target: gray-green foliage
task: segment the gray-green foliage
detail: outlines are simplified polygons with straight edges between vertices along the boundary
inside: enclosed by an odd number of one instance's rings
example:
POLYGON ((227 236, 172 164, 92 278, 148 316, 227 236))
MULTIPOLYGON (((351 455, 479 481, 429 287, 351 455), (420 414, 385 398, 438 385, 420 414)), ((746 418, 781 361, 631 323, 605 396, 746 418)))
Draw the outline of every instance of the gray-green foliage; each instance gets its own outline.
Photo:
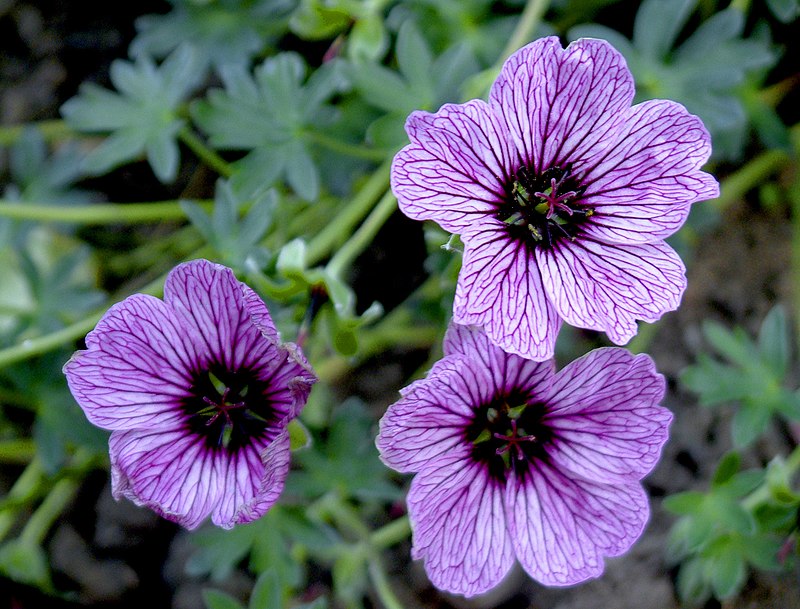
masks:
POLYGON ((118 60, 111 65, 110 78, 117 91, 110 91, 92 83, 82 84, 79 95, 69 100, 62 106, 61 111, 70 126, 77 131, 107 135, 106 139, 85 157, 83 169, 92 174, 103 174, 120 165, 137 159, 144 155, 158 178, 163 182, 172 182, 176 177, 180 159, 176 136, 185 123, 179 112, 180 106, 203 80, 204 72, 193 49, 187 45, 176 49, 159 67, 148 56, 141 56, 134 62, 118 60))
POLYGON ((701 117, 712 136, 715 159, 737 159, 742 155, 751 122, 757 127, 761 136, 788 146, 788 136, 771 108, 760 102, 754 92, 768 69, 775 64, 778 56, 764 29, 744 37, 745 18, 739 9, 729 8, 715 14, 704 22, 679 46, 675 44, 697 4, 697 0, 645 0, 637 13, 632 41, 610 28, 595 24, 580 25, 571 29, 568 36, 571 41, 581 37, 595 37, 609 40, 625 57, 637 83, 637 99, 666 98, 683 103, 689 111, 701 117))
POLYGON ((267 187, 282 177, 299 196, 309 200, 315 199, 319 192, 319 173, 306 132, 329 126, 336 119, 336 110, 328 102, 332 96, 344 90, 348 86, 339 62, 331 62, 316 70, 307 78, 308 70, 304 59, 295 53, 285 52, 268 59, 255 69, 253 74, 242 64, 229 65, 220 70, 225 89, 210 90, 205 98, 192 105, 192 116, 216 148, 227 150, 244 150, 250 153, 236 164, 237 172, 232 179, 237 188, 250 192, 267 187))

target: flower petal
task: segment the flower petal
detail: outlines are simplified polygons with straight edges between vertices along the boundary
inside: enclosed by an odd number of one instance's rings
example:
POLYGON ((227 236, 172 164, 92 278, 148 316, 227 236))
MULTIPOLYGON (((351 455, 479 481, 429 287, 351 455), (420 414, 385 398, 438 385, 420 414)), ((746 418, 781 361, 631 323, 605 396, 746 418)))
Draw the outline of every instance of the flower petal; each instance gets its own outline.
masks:
POLYGON ((392 189, 398 200, 400 209, 409 217, 420 220, 432 219, 449 232, 460 233, 496 210, 497 203, 504 199, 508 168, 511 164, 507 131, 483 100, 475 100, 461 105, 446 104, 435 114, 419 111, 412 113, 405 124, 412 143, 400 151, 394 158, 391 177, 392 189))
POLYGON ((112 430, 141 428, 172 427, 182 419, 177 401, 187 393, 189 373, 198 357, 191 342, 186 340, 187 328, 159 299, 146 295, 136 294, 110 308, 86 339, 88 350, 78 351, 63 367, 71 392, 91 422, 100 427, 112 430))
MULTIPOLYGON (((478 380, 478 371, 487 370, 491 376, 490 395, 485 396, 486 399, 522 388, 533 389, 535 395, 542 395, 547 393, 552 382, 555 364, 552 359, 541 362, 532 361, 506 352, 491 343, 483 330, 477 327, 451 323, 444 338, 444 355, 463 355, 470 363, 470 374, 478 380)), ((475 406, 481 402, 473 402, 475 406)))
POLYGON ((619 125, 613 135, 613 141, 575 160, 574 171, 587 187, 580 203, 593 207, 595 214, 585 226, 585 233, 600 240, 618 243, 649 242, 668 237, 680 228, 688 215, 691 203, 719 197, 719 188, 715 178, 699 169, 709 158, 711 151, 711 138, 699 118, 690 114, 679 103, 663 100, 653 100, 634 106, 625 113, 625 122, 619 125))
POLYGON ((526 571, 535 579, 545 585, 560 586, 571 585, 600 575, 604 568, 603 557, 618 555, 626 551, 641 534, 650 513, 646 494, 638 483, 606 485, 579 479, 571 479, 555 468, 542 461, 535 461, 519 473, 512 473, 507 483, 506 496, 506 511, 509 533, 518 559, 526 571))
POLYGON ((557 37, 549 37, 535 41, 513 54, 506 62, 490 93, 490 102, 505 118, 522 161, 539 173, 553 166, 564 166, 601 144, 616 127, 623 111, 629 107, 634 95, 634 82, 623 57, 606 40, 582 39, 563 49, 557 37))
POLYGON ((504 350, 532 360, 546 360, 552 357, 556 337, 561 321, 545 295, 538 268, 524 244, 512 241, 505 233, 504 227, 488 228, 465 239, 463 265, 459 275, 455 297, 453 321, 461 324, 482 326, 492 343, 504 350))
POLYGON ((663 313, 676 309, 686 286, 685 268, 677 254, 665 243, 626 245, 601 244, 589 239, 580 239, 574 242, 562 242, 552 249, 537 249, 536 254, 547 293, 560 316, 570 325, 606 332, 611 341, 622 345, 637 333, 636 319, 652 322, 660 318, 663 313))
POLYGON ((230 370, 235 370, 245 367, 257 368, 256 363, 272 357, 268 352, 277 348, 277 334, 267 315, 253 304, 253 293, 246 293, 245 286, 237 281, 231 270, 226 267, 203 260, 196 260, 177 266, 167 277, 164 289, 164 300, 185 323, 189 331, 189 337, 196 345, 201 357, 200 368, 211 362, 215 362, 230 370))
POLYGON ((196 528, 211 514, 215 524, 226 528, 253 519, 268 509, 280 493, 288 468, 288 441, 276 439, 275 446, 254 443, 232 454, 224 450, 210 450, 201 438, 178 429, 173 431, 159 432, 141 430, 114 432, 109 442, 112 471, 112 492, 117 499, 123 496, 137 504, 149 507, 165 518, 190 529, 196 528))
POLYGON ((665 393, 665 378, 656 372, 654 362, 646 355, 633 355, 626 350, 617 348, 596 349, 557 372, 548 401, 551 406, 542 424, 549 425, 555 436, 547 452, 553 466, 560 470, 566 470, 586 479, 609 484, 641 479, 655 466, 668 436, 668 427, 673 415, 659 404, 665 393))
POLYGON ((503 490, 501 484, 489 477, 484 467, 468 460, 469 448, 465 446, 460 450, 454 450, 415 476, 408 495, 409 512, 413 533, 412 558, 424 559, 425 569, 431 581, 436 587, 449 592, 470 596, 485 592, 499 583, 513 565, 514 557, 506 529, 503 502, 503 490))
POLYGON ((415 472, 455 447, 465 443, 464 433, 471 421, 475 407, 485 401, 490 390, 487 376, 484 370, 474 370, 463 357, 446 357, 438 362, 427 378, 416 382, 402 391, 403 398, 390 406, 380 422, 380 429, 376 443, 382 459, 386 465, 400 472, 415 472))

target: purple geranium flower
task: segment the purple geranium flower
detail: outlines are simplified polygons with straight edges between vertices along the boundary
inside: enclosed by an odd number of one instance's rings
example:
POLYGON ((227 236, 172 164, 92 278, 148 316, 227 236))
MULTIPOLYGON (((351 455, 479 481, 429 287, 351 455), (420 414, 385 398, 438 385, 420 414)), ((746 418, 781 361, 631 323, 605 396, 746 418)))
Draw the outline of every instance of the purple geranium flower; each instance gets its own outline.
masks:
POLYGON ((300 349, 292 343, 282 344, 265 305, 251 289, 237 281, 231 270, 202 259, 178 265, 165 280, 164 300, 137 293, 111 308, 86 338, 87 350, 76 352, 63 368, 73 395, 92 424, 113 431, 109 440, 113 495, 118 499, 123 496, 191 529, 197 527, 210 513, 213 523, 226 528, 259 518, 275 503, 283 488, 289 465, 288 422, 299 414, 316 379, 300 349))
POLYGON ((412 557, 423 560, 431 581, 440 589, 469 596, 485 592, 498 584, 517 559, 531 576, 545 585, 570 585, 602 574, 604 557, 623 554, 639 536, 649 516, 648 498, 639 481, 655 466, 666 439, 671 413, 658 405, 666 386, 648 355, 633 355, 621 348, 599 348, 555 373, 553 362, 533 362, 494 347, 480 329, 452 324, 445 338, 445 355, 425 378, 402 390, 402 399, 390 407, 382 420, 377 444, 384 463, 399 471, 416 473, 407 498, 413 533, 412 557))
POLYGON ((563 49, 555 36, 534 42, 509 57, 491 90, 488 103, 477 99, 464 104, 443 106, 437 113, 413 112, 405 125, 411 141, 393 160, 392 186, 403 212, 414 219, 433 220, 450 232, 460 234, 465 247, 454 303, 454 322, 483 326, 492 342, 507 351, 538 360, 550 359, 561 320, 578 327, 604 331, 615 344, 625 344, 637 331, 635 320, 653 321, 676 307, 685 288, 684 266, 675 252, 662 241, 682 226, 693 202, 718 197, 718 183, 700 169, 710 155, 710 138, 701 121, 676 103, 657 99, 633 106, 634 82, 622 56, 604 40, 582 39, 563 49))

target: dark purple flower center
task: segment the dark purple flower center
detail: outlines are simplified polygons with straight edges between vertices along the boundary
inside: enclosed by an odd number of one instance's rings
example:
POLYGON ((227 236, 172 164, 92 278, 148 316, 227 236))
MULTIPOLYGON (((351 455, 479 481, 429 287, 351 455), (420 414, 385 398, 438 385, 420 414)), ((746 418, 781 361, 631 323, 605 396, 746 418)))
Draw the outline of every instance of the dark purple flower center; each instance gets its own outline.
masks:
POLYGON ((485 464, 491 476, 504 482, 511 467, 519 470, 526 467, 529 461, 536 459, 546 459, 545 445, 552 439, 552 432, 542 420, 547 410, 545 405, 534 401, 528 396, 517 390, 505 395, 498 396, 488 404, 483 404, 476 409, 473 420, 467 428, 465 433, 467 441, 472 444, 472 457, 478 462, 485 464))
POLYGON ((581 205, 580 200, 585 189, 571 173, 571 169, 569 165, 565 167, 552 167, 539 174, 535 173, 527 167, 520 168, 506 188, 507 196, 496 212, 498 219, 507 225, 509 234, 513 239, 524 242, 530 247, 542 247, 549 248, 562 239, 575 240, 578 234, 580 225, 595 213, 592 209, 581 205))
POLYGON ((230 371, 219 365, 212 365, 209 369, 194 373, 189 395, 182 399, 180 405, 187 418, 187 423, 191 433, 201 436, 209 449, 234 452, 275 429, 278 418, 269 398, 271 392, 269 383, 261 380, 249 369, 230 371))

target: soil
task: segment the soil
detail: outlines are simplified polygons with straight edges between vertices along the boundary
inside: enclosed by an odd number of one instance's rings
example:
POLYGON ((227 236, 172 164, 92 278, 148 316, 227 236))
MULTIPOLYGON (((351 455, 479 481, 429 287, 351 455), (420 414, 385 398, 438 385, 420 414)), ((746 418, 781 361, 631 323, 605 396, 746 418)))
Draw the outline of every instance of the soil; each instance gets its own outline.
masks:
MULTIPOLYGON (((407 608, 599 609, 677 609, 674 585, 675 570, 664 562, 664 546, 673 518, 660 508, 661 497, 675 492, 705 488, 718 458, 730 448, 729 411, 704 409, 677 382, 680 373, 704 347, 700 325, 707 318, 756 330, 767 311, 778 301, 790 306, 793 287, 790 280, 791 231, 788 219, 741 200, 723 214, 717 227, 700 239, 689 267, 689 286, 680 310, 664 317, 648 350, 671 388, 664 404, 676 414, 670 438, 659 466, 645 482, 652 497, 652 517, 645 534, 627 555, 608 561, 605 575, 596 581, 566 589, 548 589, 531 582, 518 568, 501 586, 485 597, 468 601, 437 592, 429 585, 419 564, 408 563, 408 543, 393 550, 392 585, 407 608)), ((88 477, 71 508, 49 537, 48 547, 58 587, 74 591, 74 602, 56 600, 0 577, 0 605, 22 609, 42 606, 123 609, 137 607, 192 609, 203 607, 199 591, 209 582, 186 574, 185 564, 194 549, 186 533, 148 511, 111 499, 107 476, 99 471, 88 477)), ((170 10, 167 2, 109 3, 94 0, 68 4, 50 0, 32 3, 0 0, 0 123, 7 125, 58 117, 58 108, 86 78, 106 85, 109 61, 125 56, 136 15, 170 10)), ((398 276, 386 269, 409 263, 390 255, 411 238, 421 245, 420 227, 397 216, 382 233, 367 258, 381 263, 361 272, 360 302, 397 302, 422 276, 412 276, 406 285, 390 282, 375 293, 376 278, 398 276)), ((726 609, 800 609, 800 569, 786 575, 753 576, 739 599, 725 605, 726 609)), ((411 368, 380 358, 361 370, 351 385, 379 409, 384 408, 411 369, 423 362, 426 354, 406 354, 411 368)), ((787 429, 776 429, 745 456, 754 465, 791 448, 787 429)), ((252 587, 252 579, 243 569, 213 585, 243 599, 252 587)), ((155 181, 136 184, 154 201, 163 189, 155 181)), ((13 480, 19 470, 0 472, 2 479, 13 480)), ((706 609, 720 606, 711 600, 706 609)))

